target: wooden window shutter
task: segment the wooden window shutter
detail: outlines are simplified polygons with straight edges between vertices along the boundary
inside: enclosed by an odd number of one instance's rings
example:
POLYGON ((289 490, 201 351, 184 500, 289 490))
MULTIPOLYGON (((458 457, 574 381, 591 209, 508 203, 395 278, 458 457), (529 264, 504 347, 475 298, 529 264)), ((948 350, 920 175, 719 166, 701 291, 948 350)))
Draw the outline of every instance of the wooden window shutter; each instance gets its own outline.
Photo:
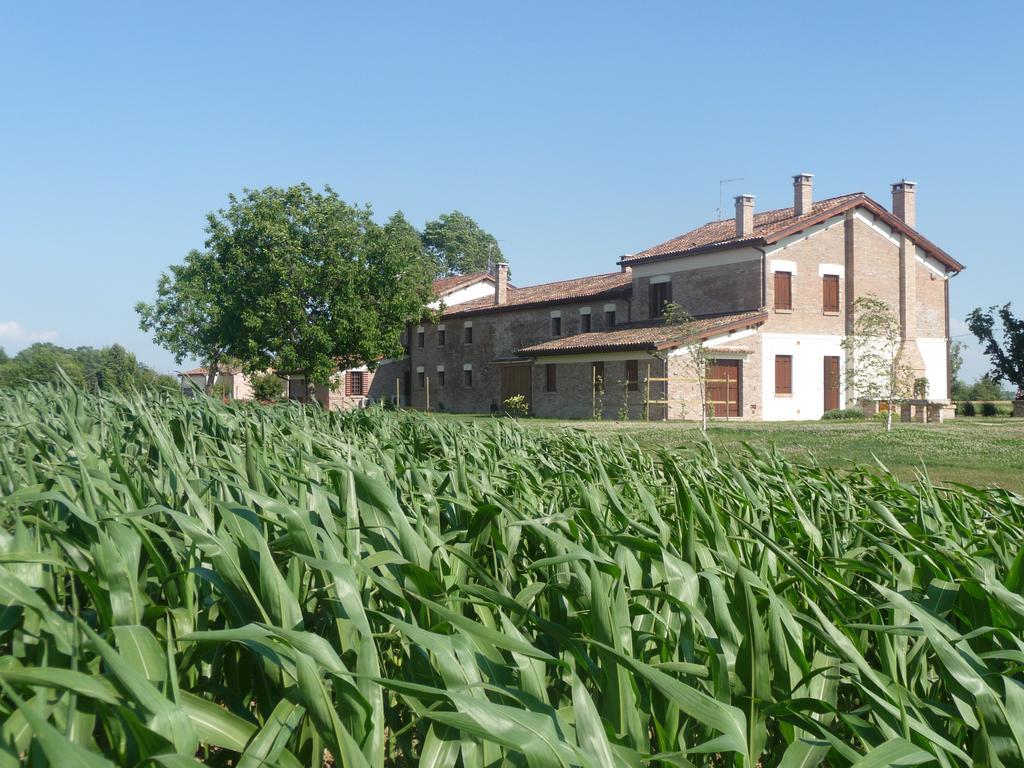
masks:
POLYGON ((550 363, 545 365, 546 381, 546 392, 555 392, 557 389, 557 373, 556 364, 550 363))
POLYGON ((825 275, 823 278, 823 311, 828 312, 839 312, 839 275, 825 275))
POLYGON ((775 307, 776 310, 792 310, 792 274, 788 272, 779 271, 774 273, 775 307))
POLYGON ((792 355, 775 355, 775 395, 792 395, 792 355))
POLYGON ((345 374, 345 396, 352 396, 353 392, 353 372, 350 371, 345 374))

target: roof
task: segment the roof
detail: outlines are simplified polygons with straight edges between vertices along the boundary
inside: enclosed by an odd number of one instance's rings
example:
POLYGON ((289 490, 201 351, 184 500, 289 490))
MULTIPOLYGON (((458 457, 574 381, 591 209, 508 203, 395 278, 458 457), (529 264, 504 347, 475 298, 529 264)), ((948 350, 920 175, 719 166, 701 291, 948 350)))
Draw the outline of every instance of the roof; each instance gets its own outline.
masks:
POLYGON ((710 222, 665 242, 635 254, 624 256, 619 262, 624 265, 633 265, 700 253, 746 244, 772 244, 837 215, 858 207, 864 207, 880 218, 893 229, 904 233, 927 253, 953 271, 960 272, 964 267, 947 253, 865 194, 858 192, 814 202, 810 212, 797 216, 793 207, 772 210, 753 214, 753 232, 747 237, 736 237, 735 218, 710 222))
POLYGON ((464 287, 474 284, 483 280, 488 280, 493 282, 495 278, 490 272, 484 271, 477 272, 460 275, 454 275, 438 279, 433 281, 433 290, 436 296, 442 297, 464 287))
POLYGON ((765 320, 768 314, 765 308, 737 313, 723 314, 698 318, 688 325, 684 334, 679 327, 666 325, 662 322, 626 324, 609 331, 583 333, 552 340, 520 349, 518 354, 533 356, 584 352, 642 350, 654 351, 672 348, 687 340, 698 336, 706 338, 717 333, 740 329, 759 324, 765 320))
POLYGON ((495 304, 492 295, 451 306, 443 311, 443 317, 449 317, 526 308, 558 303, 563 303, 627 295, 631 289, 631 275, 627 272, 617 272, 578 278, 532 286, 520 287, 508 286, 507 301, 500 305, 495 304))

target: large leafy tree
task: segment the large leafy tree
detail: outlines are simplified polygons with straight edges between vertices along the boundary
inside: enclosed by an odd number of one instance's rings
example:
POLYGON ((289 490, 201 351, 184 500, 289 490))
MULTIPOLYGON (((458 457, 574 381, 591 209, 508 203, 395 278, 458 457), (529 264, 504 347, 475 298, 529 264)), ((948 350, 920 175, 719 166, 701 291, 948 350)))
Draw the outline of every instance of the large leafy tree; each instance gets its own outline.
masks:
POLYGON ((1007 381, 1018 391, 1024 388, 1024 319, 1018 319, 1011 312, 1009 302, 1001 307, 992 306, 985 311, 978 307, 967 316, 968 327, 983 345, 992 367, 991 376, 995 382, 1007 381), (996 323, 997 317, 1002 326, 1002 340, 997 339, 996 323))
POLYGON ((210 395, 227 352, 228 335, 224 323, 225 316, 223 311, 227 298, 227 290, 221 265, 214 252, 194 250, 187 254, 183 264, 171 266, 158 280, 156 299, 150 304, 140 302, 136 304, 141 329, 152 333, 156 343, 171 352, 179 366, 185 359, 198 359, 207 369, 206 393, 210 395))
POLYGON ((228 207, 208 216, 206 249, 214 258, 221 278, 216 339, 251 372, 273 368, 279 371, 303 374, 308 382, 327 383, 338 369, 401 354, 400 333, 407 323, 420 317, 432 296, 433 261, 425 254, 418 232, 397 212, 383 226, 374 222, 370 208, 350 206, 327 186, 322 193, 302 184, 283 189, 271 187, 230 196, 228 207))
POLYGON ((457 210, 426 223, 422 237, 424 246, 437 263, 437 275, 444 276, 469 273, 487 270, 491 264, 504 261, 503 255, 495 237, 485 231, 469 216, 457 210))

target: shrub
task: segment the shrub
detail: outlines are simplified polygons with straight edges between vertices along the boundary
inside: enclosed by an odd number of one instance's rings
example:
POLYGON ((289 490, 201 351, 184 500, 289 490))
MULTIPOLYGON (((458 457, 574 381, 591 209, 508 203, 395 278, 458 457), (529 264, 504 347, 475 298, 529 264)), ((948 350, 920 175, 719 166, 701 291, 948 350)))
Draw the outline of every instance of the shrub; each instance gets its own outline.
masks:
POLYGON ((958 409, 959 415, 971 417, 976 416, 976 411, 974 403, 970 401, 965 401, 960 403, 958 409))
POLYGON ((997 416, 999 413, 997 406, 991 402, 984 402, 981 407, 981 412, 982 416, 986 417, 990 417, 997 416))
POLYGON ((515 418, 522 417, 528 415, 529 405, 524 395, 515 395, 506 399, 503 404, 507 414, 515 418))
POLYGON ((849 408, 851 409, 835 409, 827 411, 822 415, 822 420, 857 421, 865 420, 865 414, 859 409, 849 408))
POLYGON ((252 384, 253 394, 256 400, 263 402, 275 402, 283 398, 285 391, 285 381, 273 373, 267 373, 254 376, 252 379, 252 384))

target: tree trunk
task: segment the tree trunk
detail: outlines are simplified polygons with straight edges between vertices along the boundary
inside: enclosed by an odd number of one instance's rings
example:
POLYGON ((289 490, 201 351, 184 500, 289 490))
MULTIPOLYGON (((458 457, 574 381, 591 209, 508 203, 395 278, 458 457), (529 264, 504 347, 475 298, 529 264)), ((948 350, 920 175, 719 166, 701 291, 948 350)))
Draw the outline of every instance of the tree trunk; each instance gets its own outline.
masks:
POLYGON ((890 399, 888 402, 888 408, 886 422, 886 431, 888 432, 892 430, 893 408, 894 402, 890 399))
POLYGON ((219 365, 220 357, 218 353, 217 355, 212 356, 207 366, 207 373, 205 387, 205 393, 207 396, 211 396, 219 371, 219 365))

